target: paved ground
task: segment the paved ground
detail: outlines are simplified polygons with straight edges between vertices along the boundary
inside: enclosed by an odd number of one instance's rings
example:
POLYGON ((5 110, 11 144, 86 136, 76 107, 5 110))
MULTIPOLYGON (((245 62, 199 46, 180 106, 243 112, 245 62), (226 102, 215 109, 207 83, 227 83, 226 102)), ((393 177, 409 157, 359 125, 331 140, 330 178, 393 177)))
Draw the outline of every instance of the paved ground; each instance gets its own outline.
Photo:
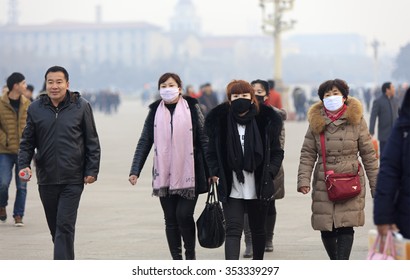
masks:
MULTIPOLYGON (((107 116, 100 113, 94 113, 102 147, 101 171, 97 182, 85 188, 79 210, 76 235, 76 259, 83 260, 166 260, 170 257, 165 237, 163 216, 158 199, 151 196, 151 176, 152 156, 147 160, 142 176, 137 186, 131 186, 128 181, 128 175, 134 151, 147 111, 138 101, 128 100, 123 103, 118 114, 107 116)), ((326 260, 327 256, 320 240, 320 233, 312 229, 310 223, 310 211, 311 198, 296 192, 296 181, 300 149, 307 126, 307 122, 286 122, 285 172, 286 194, 285 198, 277 201, 277 210, 278 214, 274 240, 274 253, 265 253, 265 259, 278 260, 326 260)), ((28 186, 28 193, 24 228, 15 228, 10 218, 0 226, 0 260, 52 260, 52 244, 42 207, 40 202, 35 177, 32 181, 28 186)), ((371 197, 366 199, 366 223, 364 227, 356 228, 355 239, 350 259, 361 260, 365 259, 367 252, 367 238, 368 230, 374 228, 371 215, 372 205, 371 197)), ((216 249, 205 249, 197 245, 197 258, 201 260, 224 260, 223 247, 216 249)), ((8 213, 12 214, 15 187, 11 185, 8 213)), ((199 215, 204 205, 205 195, 198 200, 195 216, 199 215)))

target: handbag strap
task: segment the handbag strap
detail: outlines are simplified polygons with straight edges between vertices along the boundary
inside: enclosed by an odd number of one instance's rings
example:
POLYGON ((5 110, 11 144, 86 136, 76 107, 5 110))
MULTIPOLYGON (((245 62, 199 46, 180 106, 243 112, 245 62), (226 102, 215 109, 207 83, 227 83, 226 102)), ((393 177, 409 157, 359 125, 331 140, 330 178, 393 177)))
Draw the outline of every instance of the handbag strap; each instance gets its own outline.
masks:
MULTIPOLYGON (((326 178, 326 171, 327 173, 326 164, 326 155, 325 138, 324 133, 323 131, 320 135, 321 149, 322 153, 322 157, 323 165, 325 176, 326 178)), ((360 170, 360 162, 358 165, 358 169, 357 174, 359 174, 360 170)))
POLYGON ((217 195, 217 183, 212 182, 209 188, 207 198, 207 203, 212 203, 219 202, 217 195))
POLYGON ((394 240, 393 234, 391 230, 390 229, 387 233, 385 240, 383 251, 383 252, 380 251, 380 247, 382 240, 382 236, 378 233, 375 241, 372 247, 371 253, 372 252, 373 253, 377 252, 384 253, 382 254, 386 256, 389 255, 395 257, 396 257, 395 243, 394 240))
POLYGON ((322 153, 323 169, 324 167, 325 177, 326 175, 326 155, 325 140, 324 133, 323 131, 320 135, 321 149, 322 153))

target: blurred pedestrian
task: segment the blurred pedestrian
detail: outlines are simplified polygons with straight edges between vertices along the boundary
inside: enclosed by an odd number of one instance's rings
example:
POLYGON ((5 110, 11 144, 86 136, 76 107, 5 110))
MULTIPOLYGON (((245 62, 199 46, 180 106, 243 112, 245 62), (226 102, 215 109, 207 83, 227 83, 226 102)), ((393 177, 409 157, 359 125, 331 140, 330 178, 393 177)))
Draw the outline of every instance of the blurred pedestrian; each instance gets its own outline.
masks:
POLYGON ((182 250, 181 235, 184 242, 186 260, 196 259, 195 246, 196 241, 195 232, 194 210, 199 194, 207 192, 208 188, 207 166, 205 162, 205 153, 208 144, 208 140, 204 132, 204 119, 196 99, 182 95, 182 81, 176 73, 165 73, 159 78, 158 88, 161 99, 152 103, 136 148, 128 181, 133 185, 137 184, 141 171, 153 145, 154 145, 153 188, 153 195, 159 197, 164 214, 166 235, 171 255, 174 260, 182 260, 182 250))
POLYGON ((299 87, 296 87, 293 91, 292 95, 296 112, 296 120, 299 121, 305 121, 306 119, 306 105, 307 99, 305 93, 303 89, 299 87))
POLYGON ((398 101, 395 97, 395 89, 394 85, 390 82, 385 82, 381 88, 382 92, 381 96, 374 100, 372 107, 370 119, 369 129, 370 133, 373 137, 375 133, 375 124, 377 119, 378 125, 377 127, 378 131, 378 135, 377 137, 379 141, 380 156, 381 156, 394 123, 398 116, 399 105, 398 101))
POLYGON ((21 136, 26 123, 27 111, 30 101, 24 95, 27 86, 24 75, 15 71, 7 79, 7 91, 4 91, 0 101, 0 221, 5 222, 7 218, 6 206, 8 205, 9 193, 9 188, 13 175, 13 166, 16 186, 16 193, 13 212, 15 226, 20 227, 24 225, 23 220, 25 209, 27 190, 27 183, 20 180, 18 173, 19 169, 18 160, 18 152, 21 136))
POLYGON ((212 89, 212 85, 209 83, 207 83, 201 86, 201 95, 198 99, 200 106, 204 116, 206 117, 206 116, 209 112, 209 111, 219 104, 218 98, 216 92, 212 89))
POLYGON ((28 84, 27 87, 26 91, 24 92, 24 96, 32 102, 34 100, 33 97, 34 90, 34 86, 30 84, 28 84))
POLYGON ((84 184, 90 184, 95 182, 99 171, 100 157, 100 146, 91 106, 78 92, 69 91, 69 73, 61 66, 52 66, 45 72, 46 89, 47 93, 42 95, 31 104, 28 110, 27 123, 23 133, 19 154, 19 164, 21 172, 27 172, 31 176, 32 172, 30 165, 35 149, 37 149, 35 160, 36 164, 36 175, 39 187, 40 198, 43 205, 48 225, 54 245, 54 259, 63 260, 74 260, 74 245, 75 227, 80 199, 84 188, 84 184))
POLYGON ((244 225, 244 218, 245 208, 248 214, 253 246, 253 259, 263 259, 266 242, 266 235, 265 224, 269 203, 274 197, 274 191, 273 180, 280 170, 284 153, 279 140, 283 123, 280 115, 274 111, 271 107, 258 103, 253 87, 248 82, 241 80, 234 80, 228 84, 226 89, 227 101, 212 109, 206 119, 206 129, 209 139, 207 159, 212 174, 213 181, 219 183, 218 190, 218 196, 223 205, 226 223, 225 260, 238 260, 240 253, 240 242, 244 225))
POLYGON ((380 171, 378 175, 376 191, 374 201, 373 218, 378 230, 379 234, 386 235, 388 230, 397 230, 402 234, 404 238, 410 239, 410 165, 409 165, 410 151, 410 89, 407 89, 401 108, 399 117, 396 121, 388 140, 380 162, 380 171))
POLYGON ((318 93, 320 100, 311 107, 308 112, 308 119, 309 125, 301 151, 298 175, 297 191, 306 194, 312 189, 312 216, 311 221, 313 229, 321 231, 321 238, 330 260, 349 260, 354 238, 354 227, 363 226, 365 221, 364 212, 366 191, 364 170, 360 167, 360 183, 362 187, 361 192, 358 196, 350 199, 336 202, 329 200, 325 180, 325 175, 322 158, 320 135, 324 133, 326 145, 326 170, 332 170, 336 173, 356 173, 361 165, 359 161, 359 155, 364 166, 369 181, 372 197, 374 192, 378 170, 378 164, 367 125, 363 117, 363 110, 362 105, 358 99, 349 96, 349 88, 346 82, 339 79, 325 81, 319 86, 318 93), (312 185, 311 182, 312 174, 314 174, 312 185))
POLYGON ((276 84, 274 80, 270 79, 268 81, 270 91, 268 99, 268 103, 272 106, 279 109, 283 109, 282 100, 281 94, 277 91, 276 92, 275 86, 276 84))
POLYGON ((185 89, 185 91, 184 95, 194 98, 199 98, 201 95, 199 91, 198 94, 195 90, 194 86, 192 85, 187 85, 185 89))

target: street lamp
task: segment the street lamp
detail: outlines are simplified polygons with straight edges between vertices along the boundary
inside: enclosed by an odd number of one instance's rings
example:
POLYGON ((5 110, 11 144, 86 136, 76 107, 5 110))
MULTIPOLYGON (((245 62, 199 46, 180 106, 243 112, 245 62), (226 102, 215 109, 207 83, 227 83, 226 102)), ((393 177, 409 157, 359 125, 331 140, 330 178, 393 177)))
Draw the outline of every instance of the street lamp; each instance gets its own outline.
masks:
POLYGON ((283 14, 288 11, 292 10, 294 5, 294 0, 259 0, 259 5, 262 11, 262 24, 261 28, 264 33, 273 37, 274 41, 274 78, 275 82, 279 87, 283 87, 282 68, 282 59, 281 40, 281 36, 282 32, 287 31, 293 28, 296 22, 295 20, 287 21, 283 20, 283 14), (271 14, 266 12, 266 6, 271 5, 272 10, 271 14))

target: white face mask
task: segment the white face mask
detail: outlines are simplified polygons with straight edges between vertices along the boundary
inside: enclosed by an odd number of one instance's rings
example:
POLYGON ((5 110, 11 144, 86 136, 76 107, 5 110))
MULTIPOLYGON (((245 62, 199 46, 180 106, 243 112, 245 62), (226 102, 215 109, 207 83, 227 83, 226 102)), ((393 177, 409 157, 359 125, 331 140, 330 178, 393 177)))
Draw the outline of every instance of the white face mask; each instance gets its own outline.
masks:
POLYGON ((175 87, 169 87, 165 88, 160 88, 160 95, 162 99, 166 102, 170 102, 174 100, 179 94, 179 88, 175 87))
POLYGON ((332 95, 334 96, 327 97, 323 99, 323 102, 326 109, 330 111, 335 111, 339 109, 343 106, 343 96, 339 95, 332 95))

